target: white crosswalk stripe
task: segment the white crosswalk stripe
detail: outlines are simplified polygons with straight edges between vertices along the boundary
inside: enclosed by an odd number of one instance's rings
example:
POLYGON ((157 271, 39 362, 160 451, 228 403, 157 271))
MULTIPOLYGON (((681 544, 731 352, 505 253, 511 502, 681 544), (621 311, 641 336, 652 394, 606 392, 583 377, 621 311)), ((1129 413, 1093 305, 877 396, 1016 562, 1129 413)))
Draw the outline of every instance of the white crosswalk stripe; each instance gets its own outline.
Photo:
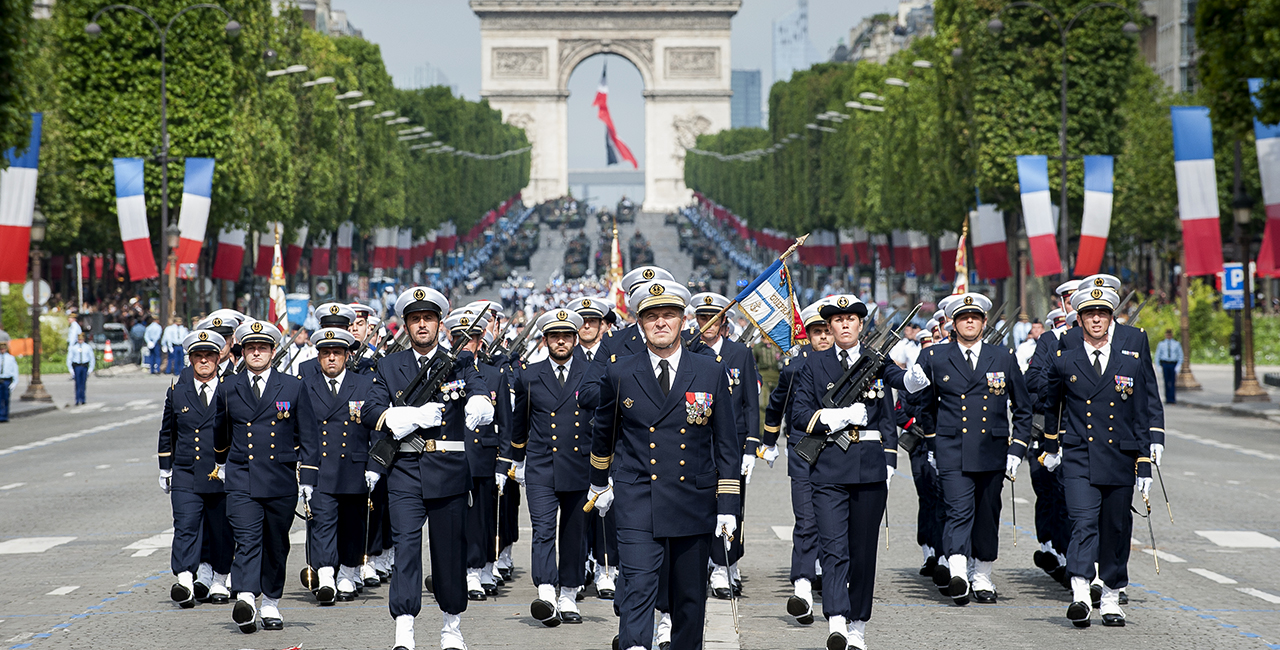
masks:
MULTIPOLYGON (((1186 560, 1174 554, 1161 550, 1156 549, 1154 553, 1160 560, 1172 563, 1186 563, 1186 560)), ((1146 548, 1142 549, 1142 552, 1149 554, 1153 554, 1152 549, 1146 548)))
POLYGON ((0 555, 42 553, 54 547, 69 543, 77 538, 70 536, 55 536, 53 537, 30 537, 9 539, 0 543, 0 555))
POLYGON ((1280 596, 1276 595, 1253 588, 1237 588, 1237 590, 1248 595, 1254 596, 1270 603, 1275 604, 1280 604, 1280 596))
POLYGON ((1280 540, 1256 531, 1195 531, 1196 534, 1206 538, 1218 546, 1233 548, 1280 548, 1280 540))
POLYGON ((172 547, 174 529, 170 528, 162 533, 145 538, 132 543, 124 548, 124 550, 135 550, 131 557, 147 557, 160 550, 166 550, 172 547))
POLYGON ((791 542, 793 535, 793 526, 776 526, 771 526, 771 527, 775 535, 781 540, 791 542))
POLYGON ((1220 584, 1237 584, 1237 581, 1212 571, 1201 568, 1188 568, 1189 571, 1196 574, 1211 580, 1220 584))
POLYGON ((112 423, 105 424, 73 432, 58 435, 28 443, 0 450, 0 457, 11 454, 71 440, 96 433, 134 425, 154 419, 160 414, 157 412, 112 423))
POLYGON ((14 489, 26 485, 26 483, 22 482, 16 482, 18 483, 13 483, 1 486, 0 487, 0 491, 4 491, 14 489))
POLYGON ((80 588, 80 586, 62 586, 64 587, 59 587, 47 593, 46 595, 55 596, 61 596, 69 594, 74 591, 80 588))

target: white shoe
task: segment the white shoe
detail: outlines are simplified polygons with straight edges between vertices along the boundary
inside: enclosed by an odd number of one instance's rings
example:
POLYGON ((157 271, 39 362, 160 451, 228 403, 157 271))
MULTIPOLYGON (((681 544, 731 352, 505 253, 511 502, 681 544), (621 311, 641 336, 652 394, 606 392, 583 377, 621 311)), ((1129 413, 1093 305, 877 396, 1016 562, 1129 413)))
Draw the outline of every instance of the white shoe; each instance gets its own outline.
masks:
POLYGON ((971 588, 973 592, 986 591, 995 593, 995 588, 991 578, 991 574, 993 566, 993 562, 979 561, 975 561, 973 569, 973 577, 971 581, 971 588))
POLYGON ((865 633, 866 621, 853 621, 849 623, 847 634, 848 643, 851 648, 856 648, 859 650, 866 650, 865 633))
POLYGON ((497 568, 505 569, 509 569, 513 568, 512 553, 512 546, 509 545, 501 550, 495 564, 497 568))
POLYGON ((320 567, 317 571, 319 588, 324 589, 322 588, 336 589, 335 580, 335 571, 333 567, 320 567))
POLYGON ((1120 590, 1108 588, 1104 583, 1100 604, 1100 613, 1103 617, 1104 625, 1111 626, 1124 626, 1125 614, 1119 603, 1120 590))
POLYGON ((741 575, 739 569, 738 563, 734 561, 729 567, 729 579, 731 583, 741 583, 741 575))
POLYGON ((951 582, 948 588, 948 594, 958 604, 967 604, 970 591, 968 559, 965 555, 956 554, 948 557, 948 565, 951 576, 951 582), (964 584, 959 584, 958 580, 964 584))
POLYGON ((480 579, 482 584, 488 587, 492 587, 496 586, 498 581, 494 563, 488 561, 480 571, 480 579))
POLYGON ((657 640, 659 644, 664 643, 670 643, 671 637, 672 621, 670 613, 663 613, 657 626, 657 640))
POLYGON ((597 593, 606 591, 616 592, 616 586, 613 574, 613 569, 607 569, 601 565, 597 565, 594 580, 596 585, 597 593))
POLYGON ((359 567, 359 576, 362 583, 368 579, 378 579, 374 562, 375 562, 374 558, 371 558, 359 567))
POLYGON ((267 619, 269 618, 282 620, 278 607, 278 599, 270 598, 263 594, 261 601, 261 606, 259 610, 259 614, 262 619, 267 619))
POLYGON ((444 623, 441 631, 441 646, 442 650, 466 650, 466 645, 461 632, 460 625, 460 615, 455 615, 444 613, 443 616, 444 623))
POLYGON ((409 650, 415 650, 414 625, 414 616, 410 615, 400 615, 395 618, 396 629, 395 632, 395 646, 407 648, 409 650))
POLYGON ((468 592, 478 591, 483 593, 483 587, 480 580, 480 569, 468 568, 466 578, 466 588, 468 592))

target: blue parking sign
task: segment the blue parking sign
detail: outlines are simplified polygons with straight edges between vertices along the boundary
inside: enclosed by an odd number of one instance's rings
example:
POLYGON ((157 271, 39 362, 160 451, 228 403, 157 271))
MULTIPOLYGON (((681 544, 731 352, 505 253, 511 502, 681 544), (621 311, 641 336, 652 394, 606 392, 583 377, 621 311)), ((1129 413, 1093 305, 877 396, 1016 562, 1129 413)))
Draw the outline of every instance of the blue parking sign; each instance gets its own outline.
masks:
POLYGON ((1222 297, 1224 310, 1242 310, 1244 306, 1245 282, 1245 271, 1242 263, 1225 263, 1223 269, 1223 282, 1222 297))

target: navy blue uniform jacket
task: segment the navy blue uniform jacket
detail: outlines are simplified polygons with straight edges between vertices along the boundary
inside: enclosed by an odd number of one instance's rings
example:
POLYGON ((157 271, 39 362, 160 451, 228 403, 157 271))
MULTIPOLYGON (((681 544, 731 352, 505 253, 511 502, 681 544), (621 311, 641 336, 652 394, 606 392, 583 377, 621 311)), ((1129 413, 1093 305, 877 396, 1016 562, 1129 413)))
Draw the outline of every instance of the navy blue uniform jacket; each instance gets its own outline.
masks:
POLYGON ((299 484, 317 486, 320 448, 316 420, 309 397, 302 381, 293 376, 272 369, 259 399, 255 397, 251 383, 252 373, 246 372, 235 375, 222 383, 216 395, 225 403, 226 417, 217 446, 220 458, 226 455, 226 490, 231 491, 247 491, 254 499, 297 495, 299 484))
POLYGON ((473 478, 492 477, 497 471, 497 454, 508 446, 512 422, 511 396, 507 369, 488 364, 480 363, 476 367, 487 391, 485 395, 494 403, 494 421, 469 432, 466 440, 468 461, 473 478))
POLYGON ((320 434, 320 461, 319 482, 315 489, 328 494, 363 494, 367 492, 364 473, 370 447, 371 429, 361 416, 361 410, 373 384, 372 376, 346 371, 336 397, 329 391, 328 378, 319 372, 317 364, 317 372, 302 381, 307 387, 320 434))
POLYGON ((578 402, 578 393, 593 365, 589 363, 580 348, 575 347, 565 386, 560 386, 550 359, 533 364, 522 370, 515 386, 515 415, 511 438, 511 458, 516 461, 526 460, 525 479, 527 484, 551 487, 557 491, 587 490, 590 486, 591 419, 595 412, 583 408, 578 402))
POLYGON ((161 470, 172 470, 171 487, 176 490, 197 493, 224 493, 224 481, 207 478, 216 469, 215 438, 225 419, 225 404, 218 398, 225 386, 215 379, 215 388, 210 405, 206 407, 198 394, 191 369, 187 367, 167 391, 158 443, 159 466, 161 470))
POLYGON ((701 343, 685 346, 700 354, 714 358, 727 377, 735 373, 737 378, 731 379, 730 388, 735 405, 736 422, 743 453, 754 454, 760 442, 759 377, 753 354, 744 344, 724 339, 718 356, 711 347, 701 343))
MULTIPOLYGON (((779 373, 778 383, 771 392, 765 410, 762 439, 765 446, 775 446, 780 436, 784 415, 787 425, 786 442, 791 445, 797 444, 804 435, 803 429, 795 426, 796 420, 794 416, 794 388, 796 379, 812 351, 811 346, 802 347, 799 356, 786 358, 779 373)), ((788 476, 808 479, 810 472, 810 466, 796 454, 788 453, 788 476)))

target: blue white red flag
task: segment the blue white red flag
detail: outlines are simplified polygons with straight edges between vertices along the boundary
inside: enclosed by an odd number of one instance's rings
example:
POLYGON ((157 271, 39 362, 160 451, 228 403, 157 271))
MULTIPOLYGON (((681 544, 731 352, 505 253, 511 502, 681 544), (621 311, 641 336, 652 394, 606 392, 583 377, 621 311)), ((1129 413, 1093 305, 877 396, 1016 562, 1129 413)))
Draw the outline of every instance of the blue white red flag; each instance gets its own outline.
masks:
POLYGON ((778 259, 736 296, 735 300, 742 309, 747 318, 751 320, 764 336, 775 343, 781 351, 788 352, 796 343, 797 333, 804 330, 795 302, 793 287, 788 268, 782 259, 778 259))

